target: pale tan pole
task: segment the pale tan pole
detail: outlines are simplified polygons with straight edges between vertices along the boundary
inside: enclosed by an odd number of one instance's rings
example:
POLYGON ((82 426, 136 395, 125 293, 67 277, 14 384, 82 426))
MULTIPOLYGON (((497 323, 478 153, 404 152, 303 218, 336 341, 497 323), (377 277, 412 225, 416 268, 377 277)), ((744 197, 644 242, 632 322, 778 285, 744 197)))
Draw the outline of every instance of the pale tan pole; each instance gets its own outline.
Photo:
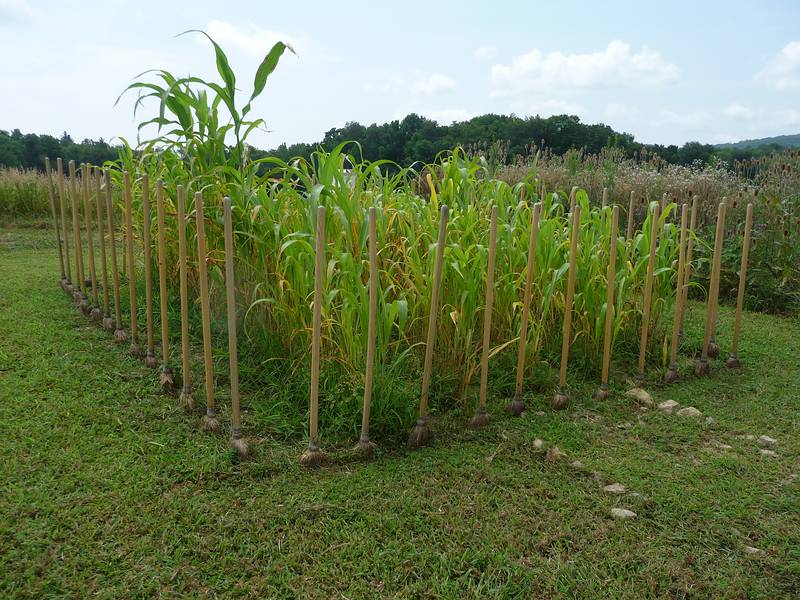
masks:
POLYGON ((488 386, 488 365, 491 336, 491 323, 494 294, 494 276, 496 251, 498 206, 494 205, 491 212, 490 231, 488 253, 485 302, 483 326, 483 335, 481 357, 481 375, 479 393, 479 403, 475 415, 470 419, 469 427, 474 428, 485 427, 489 422, 489 416, 486 409, 486 405, 488 386))
POLYGON ((680 336, 680 325, 682 317, 682 304, 685 262, 686 254, 685 249, 687 233, 688 205, 683 203, 681 213, 681 226, 679 244, 679 253, 678 268, 676 280, 675 305, 673 328, 670 352, 670 363, 669 368, 665 375, 665 382, 671 383, 677 380, 678 374, 677 355, 680 336))
POLYGON ((536 202, 533 207, 528 249, 526 275, 523 300, 523 308, 521 317, 518 350, 515 392, 514 398, 507 408, 508 412, 514 416, 518 416, 527 408, 522 398, 522 393, 527 347, 528 324, 530 315, 530 308, 532 293, 532 282, 535 269, 536 251, 541 210, 542 206, 541 202, 536 202))
POLYGON ((124 186, 125 218, 126 222, 125 226, 126 232, 125 236, 127 249, 128 265, 127 277, 128 283, 130 303, 130 348, 129 352, 131 356, 139 358, 143 355, 142 350, 139 344, 138 331, 136 281, 136 271, 134 261, 133 225, 132 212, 132 193, 129 173, 126 170, 123 174, 124 186))
POLYGON ((653 202, 652 220, 650 234, 650 243, 647 272, 645 286, 643 304, 638 369, 636 381, 639 386, 644 385, 646 354, 649 330, 652 298, 653 279, 658 238, 660 210, 660 205, 653 202))
POLYGON ((83 203, 85 227, 87 236, 87 248, 93 305, 89 312, 90 319, 95 322, 100 322, 102 316, 97 285, 97 276, 95 263, 94 244, 94 235, 92 219, 91 200, 92 167, 87 163, 82 164, 82 173, 81 177, 83 192, 83 203))
POLYGON ((47 174, 48 186, 47 184, 51 210, 51 216, 60 268, 60 286, 64 290, 66 282, 66 276, 61 242, 59 230, 59 226, 56 208, 56 204, 52 171, 49 157, 45 157, 45 169, 47 174))
POLYGON ((369 428, 374 370, 376 339, 376 322, 378 287, 377 240, 377 210, 374 206, 369 208, 368 219, 369 251, 369 268, 370 272, 367 343, 367 350, 361 433, 360 438, 355 448, 355 452, 363 458, 368 458, 372 456, 374 449, 374 445, 369 436, 369 428))
POLYGON ((612 210, 611 217, 611 229, 609 243, 609 262, 607 270, 607 288, 606 311, 604 329, 604 352, 600 386, 594 395, 598 399, 603 400, 608 398, 610 394, 608 385, 613 334, 613 323, 615 312, 615 287, 617 252, 618 236, 618 223, 619 207, 615 205, 612 210))
POLYGON ((565 409, 569 399, 566 393, 568 360, 569 356, 573 301, 576 275, 575 268, 580 222, 580 205, 576 205, 575 209, 572 215, 572 225, 570 235, 570 248, 567 287, 565 301, 565 311, 563 321, 561 359, 559 381, 559 387, 551 402, 551 407, 555 410, 565 409))
MULTIPOLYGON (((721 275, 721 251, 719 255, 714 257, 718 262, 717 269, 718 269, 714 292, 715 296, 715 301, 711 307, 712 313, 711 335, 708 348, 708 356, 715 359, 720 356, 720 348, 716 341, 716 329, 718 318, 718 308, 719 286, 721 275)), ((723 198, 722 201, 727 204, 727 198, 723 198)), ((723 224, 723 240, 724 238, 724 222, 723 224)))
POLYGON ((317 210, 316 242, 315 247, 315 281, 313 307, 311 369, 309 443, 307 448, 301 456, 300 461, 301 465, 308 468, 318 467, 328 462, 327 454, 322 451, 319 445, 318 418, 319 383, 321 340, 321 317, 323 297, 323 277, 325 261, 325 222, 326 210, 325 206, 319 206, 317 210))
POLYGON ((249 447, 246 440, 242 436, 239 389, 235 292, 235 279, 233 257, 234 252, 231 201, 229 197, 225 197, 223 201, 224 217, 225 264, 226 307, 228 330, 228 338, 231 402, 231 444, 240 459, 248 458, 249 454, 249 447))
POLYGON ((608 188, 604 186, 602 194, 602 199, 601 208, 605 208, 607 206, 608 200, 608 188))
POLYGON ((122 325, 120 287, 116 243, 116 231, 114 219, 113 192, 110 174, 107 169, 104 174, 106 189, 106 204, 107 220, 109 232, 110 252, 112 277, 114 292, 114 308, 115 312, 114 327, 114 339, 116 343, 122 343, 126 342, 128 338, 127 334, 122 325))
POLYGON ((684 333, 683 329, 686 313, 688 309, 688 289, 691 278, 691 274, 693 255, 694 235, 696 226, 697 216, 697 207, 696 198, 692 198, 690 222, 687 242, 686 259, 684 274, 684 280, 681 299, 681 304, 680 337, 684 337, 684 333))
MULTIPOLYGON (((83 271, 83 266, 82 245, 78 215, 78 208, 79 196, 77 188, 77 179, 75 163, 72 159, 68 164, 69 171, 70 199, 72 212, 73 230, 73 239, 75 247, 76 277, 77 289, 74 290, 73 299, 82 306, 86 297, 84 291, 85 281, 83 271)), ((88 301, 86 305, 88 310, 88 301)))
POLYGON ((714 253, 712 261, 712 269, 708 293, 705 332, 701 355, 696 364, 695 371, 697 375, 706 375, 709 371, 709 366, 708 362, 709 354, 709 347, 714 326, 715 312, 713 308, 717 301, 716 295, 719 273, 719 259, 722 251, 725 213, 726 209, 724 200, 719 205, 717 219, 714 253))
POLYGON ((154 341, 153 302, 152 267, 152 255, 151 238, 152 222, 150 206, 149 176, 145 173, 142 177, 143 236, 143 247, 146 312, 146 344, 145 363, 146 367, 153 369, 157 367, 158 363, 155 356, 154 341))
POLYGON ((168 292, 167 287, 166 252, 165 229, 165 205, 163 181, 159 179, 157 183, 156 195, 157 211, 157 230, 159 293, 160 318, 162 361, 159 378, 161 389, 168 393, 173 391, 174 383, 173 374, 170 364, 169 325, 167 297, 168 292))
POLYGON ((72 279, 67 220, 67 214, 66 210, 67 198, 62 158, 58 157, 56 161, 59 200, 60 208, 64 259, 66 272, 66 279, 64 289, 68 296, 72 296, 74 289, 72 279))
POLYGON ((198 261, 198 275, 200 287, 201 312, 202 320, 206 401, 206 413, 203 418, 201 426, 204 431, 215 433, 219 432, 221 428, 216 412, 214 394, 213 365, 210 319, 210 306, 207 267, 207 249, 206 245, 204 211, 202 194, 198 191, 195 195, 195 207, 197 227, 198 261))
POLYGON ((189 312, 188 293, 188 279, 187 272, 188 268, 187 255, 185 202, 184 187, 180 184, 177 189, 177 217, 179 248, 180 311, 181 315, 182 384, 179 399, 180 404, 188 410, 193 410, 195 406, 192 390, 190 368, 189 312))
POLYGON ((753 213, 753 203, 748 203, 746 211, 746 217, 738 285, 736 314, 735 319, 731 354, 726 363, 727 368, 736 369, 741 368, 741 363, 738 357, 738 349, 742 314, 746 281, 746 275, 748 264, 753 213))
POLYGON ((631 240, 633 236, 634 228, 634 221, 635 199, 635 192, 631 189, 630 198, 628 212, 628 217, 626 237, 627 240, 631 240))
POLYGON ((448 206, 443 204, 440 209, 440 218, 434 269, 433 286, 431 294, 431 302, 426 343, 426 350, 423 368, 423 376, 419 408, 419 417, 410 432, 407 445, 409 449, 415 449, 430 444, 433 438, 433 433, 428 424, 427 413, 427 407, 436 329, 436 325, 444 255, 446 239, 446 233, 449 211, 448 206))
POLYGON ((114 325, 110 315, 110 303, 108 270, 106 248, 106 244, 105 227, 103 215, 103 205, 101 173, 101 168, 95 168, 94 172, 95 184, 95 208, 100 249, 100 256, 103 294, 102 327, 108 331, 113 331, 114 325))
POLYGON ((570 198, 570 205, 569 212, 571 215, 574 211, 575 206, 576 202, 576 195, 578 188, 576 185, 571 188, 569 200, 570 198))

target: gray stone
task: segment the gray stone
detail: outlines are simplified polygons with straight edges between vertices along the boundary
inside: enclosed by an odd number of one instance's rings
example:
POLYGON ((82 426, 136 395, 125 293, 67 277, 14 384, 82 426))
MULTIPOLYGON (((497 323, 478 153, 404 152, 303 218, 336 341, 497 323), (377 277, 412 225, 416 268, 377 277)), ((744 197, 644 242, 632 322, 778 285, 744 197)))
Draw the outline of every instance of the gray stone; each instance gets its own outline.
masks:
POLYGON ((577 460, 571 463, 571 467, 572 467, 577 470, 583 469, 584 467, 583 463, 581 461, 577 460))
POLYGON ((699 417, 703 415, 697 408, 689 406, 691 407, 686 407, 678 410, 676 414, 683 417, 699 417))
POLYGON ((615 494, 623 494, 626 490, 625 486, 619 483, 614 483, 609 485, 604 486, 603 490, 608 493, 615 494))
POLYGON ((758 548, 751 546, 745 546, 744 548, 746 553, 752 555, 764 554, 764 551, 758 548))
POLYGON ((549 462, 557 462, 567 458, 567 454, 562 451, 556 446, 551 446, 547 451, 546 455, 545 460, 549 462))
POLYGON ((630 510, 622 508, 612 508, 610 512, 611 512, 611 516, 617 519, 623 519, 621 520, 630 519, 636 517, 637 515, 636 513, 630 510))
POLYGON ((544 442, 541 438, 536 438, 533 442, 533 446, 535 450, 542 450, 544 447, 544 442))
POLYGON ((652 407, 654 404, 652 397, 647 391, 641 388, 636 387, 627 391, 625 395, 638 401, 642 405, 648 407, 652 407))
POLYGON ((673 400, 667 400, 658 404, 658 409, 663 412, 669 414, 671 414, 680 407, 679 403, 673 400))
POLYGON ((766 456, 773 457, 777 457, 778 455, 775 451, 768 449, 761 449, 760 452, 761 455, 766 456))
POLYGON ((767 448, 771 448, 777 446, 777 440, 765 435, 761 435, 758 439, 758 444, 763 447, 767 448))

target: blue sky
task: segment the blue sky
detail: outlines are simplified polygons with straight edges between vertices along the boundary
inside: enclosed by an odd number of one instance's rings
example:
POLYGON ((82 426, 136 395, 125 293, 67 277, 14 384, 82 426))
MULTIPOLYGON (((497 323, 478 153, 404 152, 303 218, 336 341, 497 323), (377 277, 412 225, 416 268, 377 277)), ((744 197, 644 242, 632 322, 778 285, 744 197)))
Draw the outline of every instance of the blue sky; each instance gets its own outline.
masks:
POLYGON ((524 115, 577 114, 586 122, 604 122, 645 142, 678 143, 695 140, 711 143, 800 132, 800 1, 723 2, 469 2, 450 1, 390 3, 352 2, 152 2, 148 0, 70 3, 40 0, 0 0, 0 51, 5 61, 0 93, 0 128, 56 134, 66 130, 76 138, 125 136, 134 140, 133 95, 114 107, 115 98, 136 74, 149 68, 166 68, 177 74, 215 75, 213 53, 200 36, 173 37, 185 29, 198 28, 210 32, 228 52, 241 88, 248 93, 255 69, 263 54, 278 39, 292 43, 298 56, 286 55, 253 112, 267 121, 269 132, 259 132, 250 140, 259 147, 321 139, 325 130, 355 119, 363 123, 382 122, 417 112, 445 123, 488 112, 524 115))

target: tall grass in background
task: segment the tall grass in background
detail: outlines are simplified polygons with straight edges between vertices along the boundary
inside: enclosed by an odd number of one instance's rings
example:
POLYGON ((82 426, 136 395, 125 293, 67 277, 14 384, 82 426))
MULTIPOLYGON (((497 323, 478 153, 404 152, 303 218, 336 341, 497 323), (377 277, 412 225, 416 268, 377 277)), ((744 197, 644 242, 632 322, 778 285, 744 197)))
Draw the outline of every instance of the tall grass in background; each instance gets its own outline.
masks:
POLYGON ((0 221, 4 222, 45 218, 50 215, 50 207, 46 176, 39 171, 0 167, 0 221))

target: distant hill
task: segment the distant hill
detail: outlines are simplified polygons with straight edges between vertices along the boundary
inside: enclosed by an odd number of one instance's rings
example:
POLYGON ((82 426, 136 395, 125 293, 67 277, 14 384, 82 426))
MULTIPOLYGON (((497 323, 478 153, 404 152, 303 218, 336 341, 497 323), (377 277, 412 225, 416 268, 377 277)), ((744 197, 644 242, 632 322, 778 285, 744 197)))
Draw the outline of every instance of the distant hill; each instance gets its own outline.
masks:
POLYGON ((800 134, 784 135, 755 139, 743 140, 738 142, 719 144, 715 145, 716 148, 745 149, 752 149, 765 146, 776 146, 782 148, 795 148, 800 147, 800 134))

